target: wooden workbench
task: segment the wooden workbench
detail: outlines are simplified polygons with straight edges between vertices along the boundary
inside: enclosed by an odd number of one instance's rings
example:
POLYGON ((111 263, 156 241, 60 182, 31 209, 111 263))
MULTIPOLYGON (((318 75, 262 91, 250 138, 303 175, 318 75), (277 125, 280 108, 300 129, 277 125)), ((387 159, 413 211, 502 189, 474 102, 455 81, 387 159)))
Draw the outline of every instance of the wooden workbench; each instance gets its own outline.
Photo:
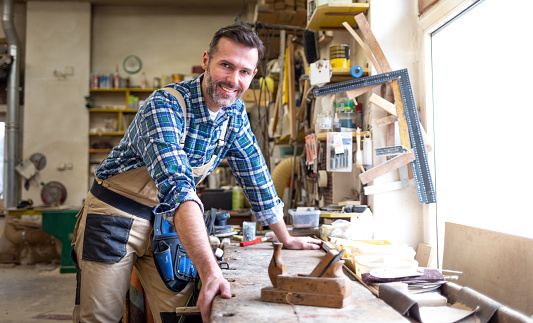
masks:
MULTIPOLYGON (((356 281, 352 281, 352 294, 348 305, 341 309, 321 307, 305 306, 265 302, 261 301, 261 288, 271 286, 267 271, 273 252, 272 243, 267 242, 245 247, 232 246, 226 247, 224 257, 229 264, 229 270, 223 270, 224 275, 230 283, 233 295, 232 299, 224 299, 219 296, 213 302, 211 317, 211 322, 244 322, 248 323, 271 322, 329 322, 333 320, 337 323, 348 322, 410 322, 356 281)), ((282 249, 282 259, 288 268, 288 274, 309 274, 326 253, 322 250, 288 250, 282 249)))

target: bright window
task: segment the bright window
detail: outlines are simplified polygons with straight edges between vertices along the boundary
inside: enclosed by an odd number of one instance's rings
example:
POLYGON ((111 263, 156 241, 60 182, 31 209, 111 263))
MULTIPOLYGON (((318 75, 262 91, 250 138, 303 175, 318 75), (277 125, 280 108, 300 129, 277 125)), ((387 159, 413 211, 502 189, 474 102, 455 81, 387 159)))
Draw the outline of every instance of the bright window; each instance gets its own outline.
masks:
POLYGON ((468 10, 433 33, 431 38, 433 82, 433 115, 435 146, 435 183, 437 194, 437 217, 441 220, 527 237, 533 237, 533 189, 532 148, 533 130, 533 47, 526 33, 531 17, 533 6, 529 1, 512 0, 508 1, 485 0, 479 2, 468 10))

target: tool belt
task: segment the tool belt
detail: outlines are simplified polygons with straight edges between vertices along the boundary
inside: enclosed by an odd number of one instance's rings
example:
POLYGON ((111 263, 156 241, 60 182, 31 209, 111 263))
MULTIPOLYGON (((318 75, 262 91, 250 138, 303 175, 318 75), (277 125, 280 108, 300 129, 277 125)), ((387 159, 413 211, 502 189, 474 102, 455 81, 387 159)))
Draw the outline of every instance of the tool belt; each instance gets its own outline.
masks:
POLYGON ((156 268, 163 281, 168 289, 175 292, 179 292, 183 290, 188 283, 194 280, 197 275, 197 271, 182 245, 175 230, 169 229, 174 227, 169 225, 168 221, 164 219, 161 214, 154 214, 153 207, 142 204, 118 193, 100 184, 95 180, 90 190, 93 195, 97 198, 111 206, 138 217, 151 221, 154 229, 154 234, 152 242, 152 252, 156 268))
POLYGON ((175 230, 171 230, 175 226, 170 226, 167 220, 163 218, 161 214, 154 214, 154 223, 153 221, 154 234, 152 242, 152 249, 154 261, 158 272, 167 288, 172 291, 177 292, 182 291, 188 283, 194 281, 197 275, 197 271, 182 245, 175 230))

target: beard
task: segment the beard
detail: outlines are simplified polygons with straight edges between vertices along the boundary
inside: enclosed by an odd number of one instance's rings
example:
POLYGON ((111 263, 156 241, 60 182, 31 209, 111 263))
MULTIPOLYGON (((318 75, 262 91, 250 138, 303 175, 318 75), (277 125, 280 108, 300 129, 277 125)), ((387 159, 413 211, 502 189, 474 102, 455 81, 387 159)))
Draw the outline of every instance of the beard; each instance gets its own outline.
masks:
POLYGON ((210 71, 209 63, 205 74, 206 95, 219 107, 225 107, 230 106, 234 103, 240 98, 242 94, 242 90, 239 86, 235 86, 223 81, 217 82, 213 81, 210 71), (223 93, 219 93, 218 89, 219 85, 229 89, 236 90, 235 95, 227 95, 223 93))

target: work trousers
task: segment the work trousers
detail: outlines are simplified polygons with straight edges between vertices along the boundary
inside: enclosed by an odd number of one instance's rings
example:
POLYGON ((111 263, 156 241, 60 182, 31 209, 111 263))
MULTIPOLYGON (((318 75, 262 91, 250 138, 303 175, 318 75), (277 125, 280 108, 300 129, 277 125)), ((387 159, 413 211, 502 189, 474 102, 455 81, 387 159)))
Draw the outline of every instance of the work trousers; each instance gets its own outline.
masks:
MULTIPOLYGON (((73 313, 73 322, 119 322, 124 314, 124 301, 130 286, 130 279, 133 268, 136 270, 148 300, 155 322, 162 322, 160 313, 175 313, 176 307, 185 305, 192 291, 192 283, 188 284, 180 293, 170 291, 164 284, 155 267, 151 249, 153 230, 150 220, 125 212, 102 201, 89 192, 82 209, 79 213, 72 242, 78 269, 77 278, 76 304, 73 313)), ((155 186, 143 167, 123 174, 116 175, 106 180, 96 180, 103 186, 144 205, 155 206, 157 202, 155 186)))

